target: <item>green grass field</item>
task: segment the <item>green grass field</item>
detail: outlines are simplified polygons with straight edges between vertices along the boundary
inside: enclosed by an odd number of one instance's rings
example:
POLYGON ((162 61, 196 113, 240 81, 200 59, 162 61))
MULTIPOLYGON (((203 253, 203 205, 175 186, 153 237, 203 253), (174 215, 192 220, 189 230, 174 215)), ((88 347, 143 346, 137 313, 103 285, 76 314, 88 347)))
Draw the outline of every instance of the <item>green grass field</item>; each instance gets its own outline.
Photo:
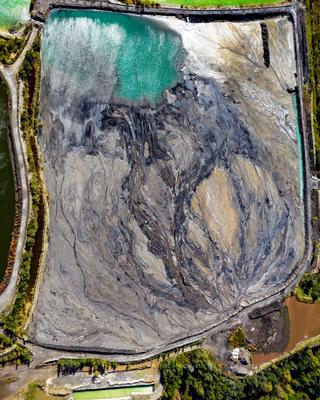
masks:
POLYGON ((179 6, 183 5, 185 7, 230 7, 235 6, 233 7, 246 6, 261 6, 266 5, 279 4, 284 3, 284 1, 278 0, 157 0, 155 1, 161 5, 171 5, 179 6))
POLYGON ((124 397, 128 396, 132 393, 153 393, 153 386, 137 386, 135 387, 129 387, 112 389, 98 390, 83 391, 79 392, 74 392, 73 395, 74 400, 97 400, 112 399, 124 397))

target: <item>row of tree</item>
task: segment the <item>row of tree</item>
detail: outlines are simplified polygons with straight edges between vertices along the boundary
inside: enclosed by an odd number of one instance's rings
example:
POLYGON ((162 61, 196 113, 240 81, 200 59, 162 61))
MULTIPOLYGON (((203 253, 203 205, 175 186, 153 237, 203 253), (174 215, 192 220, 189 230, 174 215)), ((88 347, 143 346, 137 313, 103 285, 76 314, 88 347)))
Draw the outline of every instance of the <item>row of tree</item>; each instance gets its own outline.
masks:
POLYGON ((81 358, 75 359, 67 358, 63 358, 58 361, 58 375, 62 374, 63 375, 67 375, 74 374, 79 371, 83 371, 85 368, 88 369, 90 374, 95 373, 99 373, 100 375, 104 374, 108 370, 113 370, 119 365, 115 362, 110 362, 106 360, 98 358, 81 358))

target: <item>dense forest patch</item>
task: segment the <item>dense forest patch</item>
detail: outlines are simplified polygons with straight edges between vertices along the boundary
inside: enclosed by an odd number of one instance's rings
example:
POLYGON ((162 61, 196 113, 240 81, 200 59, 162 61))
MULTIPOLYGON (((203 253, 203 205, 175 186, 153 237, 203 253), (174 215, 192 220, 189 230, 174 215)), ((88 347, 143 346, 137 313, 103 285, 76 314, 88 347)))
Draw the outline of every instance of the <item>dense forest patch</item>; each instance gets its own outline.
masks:
POLYGON ((175 359, 170 358, 163 361, 160 366, 162 383, 165 388, 161 399, 168 400, 190 400, 194 399, 205 400, 224 399, 222 400, 259 399, 269 400, 274 399, 284 399, 288 400, 301 399, 319 399, 320 387, 320 346, 312 348, 307 348, 269 367, 254 375, 241 379, 236 379, 224 373, 221 365, 217 363, 212 355, 202 350, 196 350, 192 352, 178 355, 175 359))

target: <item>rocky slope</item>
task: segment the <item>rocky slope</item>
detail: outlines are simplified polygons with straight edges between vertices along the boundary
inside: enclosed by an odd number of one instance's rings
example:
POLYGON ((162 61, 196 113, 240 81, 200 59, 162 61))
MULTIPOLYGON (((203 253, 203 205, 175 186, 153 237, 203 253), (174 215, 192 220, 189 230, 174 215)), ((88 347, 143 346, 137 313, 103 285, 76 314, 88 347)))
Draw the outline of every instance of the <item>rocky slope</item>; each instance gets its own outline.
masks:
POLYGON ((303 245, 298 153, 292 97, 287 90, 295 87, 295 73, 291 25, 286 19, 268 20, 270 67, 265 66, 260 22, 192 24, 162 17, 162 21, 179 34, 186 51, 180 81, 165 93, 156 107, 146 103, 122 103, 109 93, 90 94, 69 98, 68 88, 62 88, 58 99, 49 69, 43 77, 41 113, 44 125, 40 140, 45 158, 46 181, 50 195, 50 238, 46 270, 38 302, 30 328, 31 337, 40 344, 112 351, 143 351, 185 336, 224 319, 236 309, 272 292, 287 279, 302 257, 303 245))

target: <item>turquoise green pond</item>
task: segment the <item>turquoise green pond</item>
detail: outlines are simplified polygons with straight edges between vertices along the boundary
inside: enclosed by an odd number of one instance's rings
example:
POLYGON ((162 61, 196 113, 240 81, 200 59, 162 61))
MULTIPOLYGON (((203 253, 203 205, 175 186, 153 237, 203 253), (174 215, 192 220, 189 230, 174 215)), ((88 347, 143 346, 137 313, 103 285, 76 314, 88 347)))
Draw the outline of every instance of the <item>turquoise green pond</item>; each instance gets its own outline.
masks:
POLYGON ((7 98, 6 89, 0 79, 0 282, 3 277, 7 264, 8 253, 10 245, 15 213, 15 193, 13 176, 9 152, 7 136, 8 127, 7 122, 7 98))
POLYGON ((73 395, 74 400, 95 400, 112 399, 125 397, 130 396, 131 393, 148 394, 153 393, 153 386, 149 385, 150 386, 144 386, 128 387, 112 389, 98 390, 83 391, 79 392, 74 392, 73 395))
POLYGON ((30 0, 0 0, 0 30, 7 30, 12 27, 27 20, 29 12, 30 0))
POLYGON ((135 101, 147 100, 153 102, 157 101, 165 89, 175 84, 179 77, 179 70, 182 54, 182 46, 180 37, 163 26, 147 18, 115 13, 103 12, 88 10, 57 10, 52 12, 45 26, 42 54, 43 75, 50 78, 51 87, 64 95, 87 95, 106 100, 111 96, 124 100, 135 101))

